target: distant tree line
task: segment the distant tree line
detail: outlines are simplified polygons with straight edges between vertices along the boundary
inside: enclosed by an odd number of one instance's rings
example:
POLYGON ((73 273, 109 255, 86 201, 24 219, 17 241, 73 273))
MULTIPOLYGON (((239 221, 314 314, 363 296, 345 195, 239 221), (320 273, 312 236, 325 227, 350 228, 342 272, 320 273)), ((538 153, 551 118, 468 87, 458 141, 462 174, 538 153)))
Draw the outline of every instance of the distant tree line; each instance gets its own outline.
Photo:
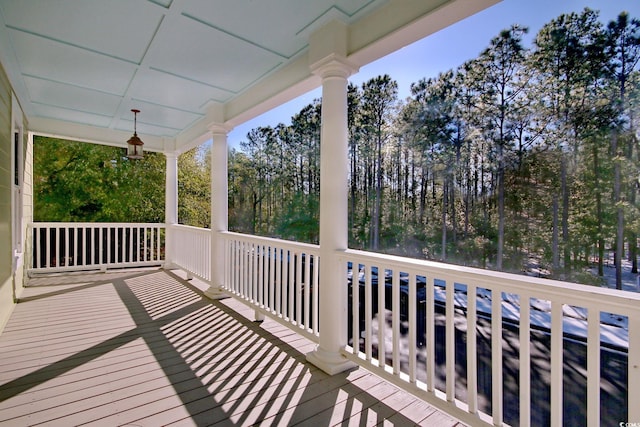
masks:
MULTIPOLYGON (((627 257, 637 273, 639 214, 637 201, 640 172, 638 153, 640 22, 623 13, 607 25, 601 23, 597 12, 587 9, 581 12, 562 15, 543 26, 529 49, 522 42, 528 29, 515 25, 499 33, 477 58, 436 77, 423 79, 411 85, 411 97, 399 101, 397 83, 388 75, 375 77, 360 86, 348 85, 350 238, 351 247, 518 272, 538 271, 542 275, 586 282, 585 268, 595 261, 602 276, 606 256, 613 254, 620 287, 621 259, 627 257)), ((230 225, 235 230, 313 242, 318 240, 320 124, 320 99, 293 115, 290 125, 255 128, 229 157, 230 225)))
MULTIPOLYGON (((619 287, 624 257, 636 273, 638 254, 640 163, 638 151, 640 106, 640 21, 623 13, 606 25, 600 22, 598 12, 587 9, 581 12, 562 15, 542 27, 530 48, 523 44, 528 29, 515 25, 500 32, 477 58, 435 77, 423 79, 411 85, 411 96, 400 101, 397 84, 389 75, 377 76, 359 86, 348 85, 349 165, 349 247, 516 272, 524 272, 586 283, 599 281, 585 271, 594 263, 602 277, 606 258, 612 253, 619 287)), ((252 129, 238 148, 229 151, 229 225, 231 230, 309 242, 318 242, 321 100, 316 100, 291 117, 291 123, 252 129)), ((60 141, 47 140, 60 146, 44 149, 44 141, 36 143, 36 218, 63 220, 164 221, 164 156, 148 153, 143 161, 132 165, 120 149, 84 144, 67 150, 60 141), (116 150, 105 159, 92 152, 100 149, 116 150), (88 178, 75 176, 79 170, 87 170, 88 178)), ((209 146, 203 146, 179 156, 179 222, 208 228, 210 219, 209 146)))

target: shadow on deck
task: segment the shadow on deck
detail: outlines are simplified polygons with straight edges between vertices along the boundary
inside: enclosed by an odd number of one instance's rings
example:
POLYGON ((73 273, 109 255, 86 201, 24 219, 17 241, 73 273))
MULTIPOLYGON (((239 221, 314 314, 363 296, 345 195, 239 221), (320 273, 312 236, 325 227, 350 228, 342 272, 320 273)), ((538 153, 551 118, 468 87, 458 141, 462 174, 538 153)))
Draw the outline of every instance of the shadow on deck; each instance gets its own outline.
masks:
POLYGON ((148 269, 100 273, 54 275, 32 278, 0 339, 0 425, 129 425, 146 426, 169 425, 307 425, 320 426, 341 424, 368 425, 416 425, 453 426, 457 421, 366 371, 359 369, 330 377, 305 361, 305 354, 314 348, 314 344, 276 322, 268 320, 260 324, 250 321, 253 311, 234 299, 212 302, 202 296, 202 287, 185 280, 180 271, 148 269))

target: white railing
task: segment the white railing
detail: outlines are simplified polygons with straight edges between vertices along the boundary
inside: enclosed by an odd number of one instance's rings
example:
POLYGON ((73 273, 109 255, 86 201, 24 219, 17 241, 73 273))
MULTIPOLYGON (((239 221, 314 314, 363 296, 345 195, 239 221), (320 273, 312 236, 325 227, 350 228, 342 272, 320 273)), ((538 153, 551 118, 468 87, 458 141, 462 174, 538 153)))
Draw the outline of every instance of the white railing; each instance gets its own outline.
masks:
POLYGON ((275 319, 314 341, 318 342, 318 282, 319 246, 228 232, 224 233, 226 261, 227 269, 225 275, 226 291, 259 311, 275 319))
POLYGON ((164 261, 165 239, 165 228, 163 224, 138 223, 84 223, 43 222, 29 224, 29 232, 31 247, 28 273, 43 272, 78 271, 85 270, 162 265, 164 261))
MULTIPOLYGON (((636 402, 640 394, 640 294, 359 251, 349 250, 337 254, 345 270, 344 296, 348 299, 349 341, 343 352, 344 356, 471 425, 598 425, 614 420, 613 425, 640 420, 640 406, 636 402)), ((331 307, 319 312, 319 246, 227 232, 222 233, 225 251, 225 291, 261 313, 267 315, 317 343, 320 315, 331 315, 331 307)), ((35 223, 30 225, 31 257, 29 272, 65 271, 164 264, 165 230, 163 224, 35 223)), ((211 280, 211 230, 175 225, 168 227, 166 239, 173 263, 201 279, 211 280)))
POLYGON ((167 232, 169 236, 167 240, 168 248, 172 263, 184 270, 189 274, 197 277, 206 282, 210 282, 211 278, 211 229, 206 229, 183 225, 170 225, 167 232))
POLYGON ((563 425, 597 425, 640 421, 640 294, 631 293, 417 260, 349 250, 340 256, 347 276, 350 320, 349 343, 344 352, 346 357, 470 424, 563 425))

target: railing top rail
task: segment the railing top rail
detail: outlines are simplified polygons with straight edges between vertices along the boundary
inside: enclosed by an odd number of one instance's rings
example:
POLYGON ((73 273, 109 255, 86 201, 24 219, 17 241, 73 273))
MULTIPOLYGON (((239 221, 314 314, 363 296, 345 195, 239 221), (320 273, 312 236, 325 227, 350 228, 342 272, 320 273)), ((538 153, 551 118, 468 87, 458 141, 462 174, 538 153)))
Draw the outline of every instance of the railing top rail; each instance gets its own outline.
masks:
POLYGON ((317 245, 292 241, 288 240, 273 238, 251 235, 234 232, 222 232, 221 234, 228 239, 233 239, 251 242, 259 242, 266 244, 282 247, 283 248, 298 249, 302 248, 310 252, 319 252, 319 246, 317 245))
POLYGON ((193 226, 182 224, 168 224, 167 227, 169 228, 173 228, 191 231, 198 232, 211 232, 211 228, 206 228, 193 226))
POLYGON ((570 304, 587 302, 592 303, 597 303, 605 310, 606 306, 621 308, 626 312, 632 311, 640 313, 640 293, 631 292, 554 280, 514 274, 425 260, 413 259, 389 255, 349 249, 341 253, 341 258, 365 264, 377 263, 401 268, 403 272, 427 276, 431 278, 451 280, 461 283, 509 293, 510 292, 533 297, 566 302, 569 297, 570 304))
POLYGON ((142 227, 166 227, 166 224, 162 223, 149 223, 127 222, 32 222, 27 225, 30 227, 38 226, 36 227, 61 227, 65 226, 72 227, 105 227, 120 226, 129 227, 133 226, 142 227))

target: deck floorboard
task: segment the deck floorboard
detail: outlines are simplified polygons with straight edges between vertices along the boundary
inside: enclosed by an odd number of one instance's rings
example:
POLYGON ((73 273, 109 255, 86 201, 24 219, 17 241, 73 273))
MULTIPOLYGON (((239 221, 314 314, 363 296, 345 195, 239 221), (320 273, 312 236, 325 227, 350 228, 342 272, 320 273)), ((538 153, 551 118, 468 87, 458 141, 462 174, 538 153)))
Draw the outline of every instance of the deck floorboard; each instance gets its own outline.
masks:
POLYGON ((182 272, 151 269, 123 271, 48 275, 31 279, 0 338, 0 426, 78 426, 159 425, 200 426, 296 425, 303 426, 362 425, 390 425, 457 426, 459 422, 363 369, 357 369, 330 377, 305 361, 305 355, 316 347, 313 343, 275 321, 252 322, 253 310, 231 298, 213 302, 202 296, 202 283, 186 280, 182 272))

